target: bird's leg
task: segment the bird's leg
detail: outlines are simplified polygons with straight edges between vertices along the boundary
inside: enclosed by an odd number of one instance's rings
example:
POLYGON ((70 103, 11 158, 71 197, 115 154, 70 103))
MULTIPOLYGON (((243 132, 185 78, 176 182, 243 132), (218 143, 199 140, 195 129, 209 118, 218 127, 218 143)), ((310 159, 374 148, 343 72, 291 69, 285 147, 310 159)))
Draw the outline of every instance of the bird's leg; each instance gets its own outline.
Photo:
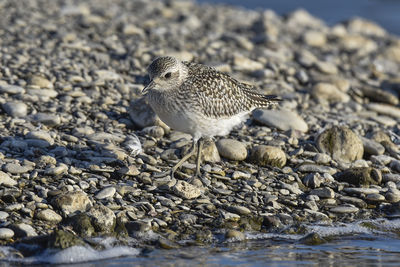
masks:
POLYGON ((200 138, 198 142, 197 161, 196 159, 196 169, 195 176, 199 177, 201 176, 200 169, 201 159, 201 155, 203 147, 203 138, 200 138))
POLYGON ((182 158, 176 165, 171 168, 171 177, 173 177, 176 170, 186 161, 194 154, 196 147, 197 140, 193 140, 192 147, 192 149, 185 155, 182 158))

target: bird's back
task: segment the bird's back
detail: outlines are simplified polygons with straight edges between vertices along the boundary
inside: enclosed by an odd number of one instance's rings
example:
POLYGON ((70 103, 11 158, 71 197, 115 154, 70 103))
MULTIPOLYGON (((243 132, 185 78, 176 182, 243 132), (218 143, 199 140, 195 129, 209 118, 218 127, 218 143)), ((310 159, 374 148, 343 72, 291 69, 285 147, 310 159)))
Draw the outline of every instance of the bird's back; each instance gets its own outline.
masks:
POLYGON ((196 98, 196 108, 206 116, 212 118, 227 118, 245 112, 250 112, 255 108, 268 107, 279 101, 276 96, 268 95, 263 95, 255 92, 253 87, 247 84, 242 83, 233 78, 228 75, 218 71, 213 68, 201 64, 190 62, 183 62, 188 68, 188 73, 187 78, 180 88, 181 92, 190 96, 196 98))

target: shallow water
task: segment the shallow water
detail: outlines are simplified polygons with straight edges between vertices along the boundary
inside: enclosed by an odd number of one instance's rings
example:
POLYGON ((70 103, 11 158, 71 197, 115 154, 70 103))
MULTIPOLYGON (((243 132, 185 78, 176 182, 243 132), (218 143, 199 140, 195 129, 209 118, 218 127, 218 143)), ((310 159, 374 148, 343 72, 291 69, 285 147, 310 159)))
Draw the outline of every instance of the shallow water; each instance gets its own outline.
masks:
POLYGON ((0 265, 8 266, 9 265, 20 266, 28 264, 57 264, 61 266, 128 266, 132 265, 149 266, 267 266, 309 266, 325 264, 332 266, 400 266, 400 219, 389 220, 383 219, 377 220, 365 221, 349 224, 340 224, 334 225, 318 224, 305 226, 305 231, 304 235, 280 234, 246 233, 246 241, 240 242, 232 240, 228 242, 217 243, 209 247, 184 247, 179 249, 165 250, 158 249, 150 250, 139 249, 126 246, 112 247, 110 238, 103 239, 102 243, 108 248, 102 251, 97 251, 91 248, 83 247, 73 247, 60 251, 49 250, 38 255, 22 259, 14 258, 11 249, 6 247, 0 247, 0 253, 8 255, 8 261, 0 261, 0 265), (318 245, 307 245, 301 242, 301 238, 310 233, 316 233, 327 242, 318 245))

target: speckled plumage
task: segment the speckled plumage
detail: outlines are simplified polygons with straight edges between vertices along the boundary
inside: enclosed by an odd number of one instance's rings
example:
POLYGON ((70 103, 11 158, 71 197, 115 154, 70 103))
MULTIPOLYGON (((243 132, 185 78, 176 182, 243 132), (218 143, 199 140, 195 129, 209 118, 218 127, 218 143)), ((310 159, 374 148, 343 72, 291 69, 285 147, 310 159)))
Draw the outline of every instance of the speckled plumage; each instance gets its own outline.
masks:
POLYGON ((220 72, 213 68, 201 64, 190 62, 182 62, 172 57, 161 57, 154 60, 147 69, 151 80, 149 85, 142 90, 144 92, 150 105, 160 118, 164 122, 173 129, 191 134, 194 140, 193 147, 201 137, 212 137, 218 135, 227 135, 237 125, 246 119, 248 114, 255 108, 268 108, 279 100, 276 96, 268 95, 263 95, 255 92, 253 87, 240 82, 226 74, 220 72))

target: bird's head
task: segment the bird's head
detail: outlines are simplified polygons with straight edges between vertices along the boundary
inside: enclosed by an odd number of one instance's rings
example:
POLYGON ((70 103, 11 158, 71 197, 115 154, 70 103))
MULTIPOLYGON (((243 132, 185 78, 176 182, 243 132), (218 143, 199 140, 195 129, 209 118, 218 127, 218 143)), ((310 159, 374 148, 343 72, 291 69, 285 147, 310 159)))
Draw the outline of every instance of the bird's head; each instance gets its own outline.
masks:
POLYGON ((173 57, 167 56, 157 58, 151 63, 147 69, 150 79, 150 83, 142 90, 142 94, 146 94, 147 92, 152 90, 165 91, 173 89, 181 85, 187 73, 187 67, 180 61, 173 57))

